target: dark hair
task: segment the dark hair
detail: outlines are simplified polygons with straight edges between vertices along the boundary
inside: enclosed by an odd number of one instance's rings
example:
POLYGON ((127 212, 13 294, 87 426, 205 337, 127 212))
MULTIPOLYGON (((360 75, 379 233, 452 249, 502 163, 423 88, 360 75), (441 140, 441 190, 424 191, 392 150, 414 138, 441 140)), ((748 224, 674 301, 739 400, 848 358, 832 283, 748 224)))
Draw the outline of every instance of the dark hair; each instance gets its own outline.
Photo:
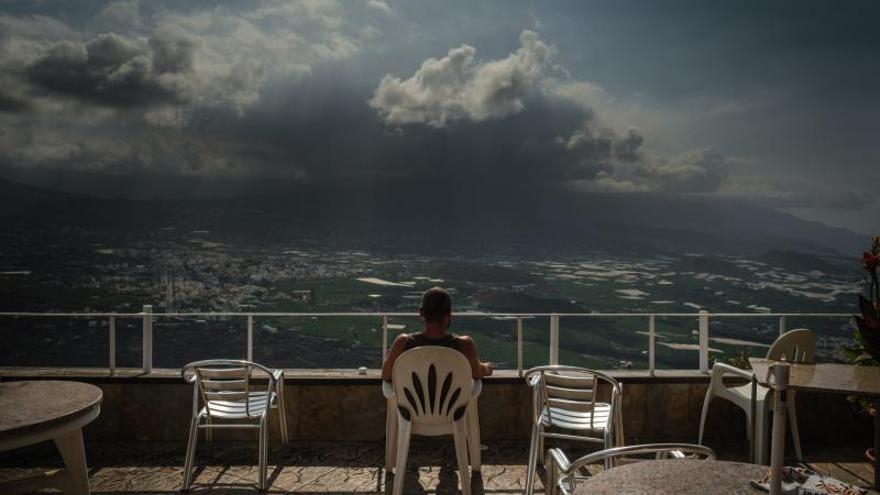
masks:
POLYGON ((440 320, 451 313, 452 307, 452 301, 451 297, 447 291, 439 287, 434 287, 425 291, 422 298, 422 302, 420 310, 421 314, 427 322, 435 322, 440 320))

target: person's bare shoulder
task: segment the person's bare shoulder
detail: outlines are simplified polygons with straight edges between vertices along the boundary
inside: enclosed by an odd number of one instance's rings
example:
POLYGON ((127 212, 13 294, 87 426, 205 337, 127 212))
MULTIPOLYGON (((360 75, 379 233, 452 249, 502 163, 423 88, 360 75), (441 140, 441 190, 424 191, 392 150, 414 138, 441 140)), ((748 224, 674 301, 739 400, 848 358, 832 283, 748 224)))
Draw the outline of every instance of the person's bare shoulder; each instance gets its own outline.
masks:
POLYGON ((397 336, 394 340, 389 350, 389 354, 396 356, 403 352, 406 346, 407 341, 409 337, 409 334, 402 333, 397 336))
POLYGON ((403 353, 406 347, 406 343, 408 338, 408 334, 400 334, 394 340, 388 352, 388 354, 383 364, 382 373, 383 380, 390 381, 394 363, 399 355, 403 353))
POLYGON ((458 336, 459 350, 463 353, 468 356, 476 356, 476 345, 474 341, 470 336, 465 335, 463 336, 458 336))

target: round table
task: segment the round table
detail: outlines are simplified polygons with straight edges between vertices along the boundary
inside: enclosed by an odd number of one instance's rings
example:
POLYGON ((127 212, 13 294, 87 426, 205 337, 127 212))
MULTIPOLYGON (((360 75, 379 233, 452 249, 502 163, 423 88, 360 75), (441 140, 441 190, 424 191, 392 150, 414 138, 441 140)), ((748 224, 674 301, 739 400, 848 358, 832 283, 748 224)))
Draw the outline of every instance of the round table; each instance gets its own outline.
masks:
POLYGON ((751 464, 722 461, 711 461, 691 459, 670 459, 668 460, 650 460, 616 467, 598 474, 578 483, 574 494, 585 495, 625 495, 648 494, 660 495, 747 494, 767 494, 751 486, 750 480, 761 479, 767 472, 767 467, 751 464))
POLYGON ((51 478, 43 476, 30 479, 14 480, 0 485, 2 493, 25 491, 57 481, 61 482, 66 494, 89 494, 88 477, 81 428, 99 416, 102 391, 94 385, 69 381, 21 381, 0 383, 0 451, 14 449, 52 439, 65 462, 66 470, 51 478))

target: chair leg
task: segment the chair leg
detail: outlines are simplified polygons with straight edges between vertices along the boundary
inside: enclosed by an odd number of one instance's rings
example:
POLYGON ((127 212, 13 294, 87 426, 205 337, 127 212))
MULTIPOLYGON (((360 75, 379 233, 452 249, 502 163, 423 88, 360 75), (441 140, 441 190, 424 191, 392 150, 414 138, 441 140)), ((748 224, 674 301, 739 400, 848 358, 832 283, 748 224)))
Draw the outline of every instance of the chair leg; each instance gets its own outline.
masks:
MULTIPOLYGON (((544 435, 540 434, 538 436, 538 444, 536 464, 543 464, 544 460, 545 446, 544 435)), ((539 433, 544 433, 543 432, 543 425, 539 429, 539 433)))
POLYGON ((470 470, 468 462, 468 433, 467 418, 462 418, 458 421, 454 422, 453 429, 455 449, 459 470, 459 477, 461 485, 461 490, 463 495, 471 495, 470 470))
POLYGON ((397 421, 398 423, 396 454, 396 465, 394 477, 393 495, 401 495, 403 492, 403 487, 407 461, 411 429, 411 422, 398 417, 397 421))
MULTIPOLYGON (((210 453, 213 454, 213 429, 207 427, 205 437, 207 446, 210 453)), ((206 424, 210 425, 212 422, 209 414, 206 418, 206 424)))
POLYGON ((264 440, 263 444, 264 452, 264 467, 262 475, 263 479, 264 490, 269 490, 268 475, 268 459, 270 443, 269 438, 268 415, 266 418, 266 425, 264 428, 264 440))
POLYGON ((789 399, 787 403, 787 411, 789 418, 790 425, 797 461, 802 463, 803 459, 803 454, 800 439, 796 413, 795 394, 789 392, 789 399))
MULTIPOLYGON (((755 437, 753 440, 755 448, 755 463, 765 465, 769 462, 768 448, 769 446, 768 437, 770 429, 769 425, 770 421, 770 409, 766 406, 773 401, 768 400, 763 403, 759 403, 756 409, 756 417, 752 419, 755 423, 755 437)), ((752 427, 748 423, 747 426, 752 427)))
POLYGON ((525 495, 532 495, 534 490, 534 484, 537 465, 537 453, 538 447, 539 425, 536 423, 533 427, 530 445, 528 465, 527 466, 527 474, 525 491, 525 495))
POLYGON ((468 432, 467 439, 471 470, 474 471, 481 471, 481 443, 477 404, 477 400, 473 400, 468 408, 467 415, 467 428, 468 432))
POLYGON ((613 447, 624 446, 625 442, 625 437, 623 427, 621 408, 619 401, 618 402, 618 406, 614 409, 613 424, 613 447))
POLYGON ((261 419, 259 433, 259 443, 258 441, 259 455, 258 457, 259 461, 259 489, 264 492, 267 488, 267 439, 267 426, 266 428, 267 420, 265 413, 261 419))
POLYGON ((189 435, 185 462, 183 482, 181 490, 185 491, 189 490, 192 480, 195 451, 197 446, 198 434, 198 424, 199 420, 197 414, 192 417, 189 435))
POLYGON ((547 456, 545 464, 545 473, 547 478, 547 482, 545 490, 545 495, 557 495, 558 491, 557 482, 557 466, 553 456, 547 456))
POLYGON ((703 446, 703 439, 708 410, 713 396, 711 386, 705 396, 705 397, 701 414, 701 418, 699 427, 698 444, 703 446))
POLYGON ((278 385, 278 393, 276 399, 278 402, 280 429, 283 444, 287 445, 289 442, 288 423, 287 418, 283 387, 284 389, 283 381, 282 380, 278 385))
POLYGON ((392 473, 394 469, 397 456, 398 411, 389 403, 387 408, 386 417, 386 431, 385 446, 385 469, 388 473, 392 473))

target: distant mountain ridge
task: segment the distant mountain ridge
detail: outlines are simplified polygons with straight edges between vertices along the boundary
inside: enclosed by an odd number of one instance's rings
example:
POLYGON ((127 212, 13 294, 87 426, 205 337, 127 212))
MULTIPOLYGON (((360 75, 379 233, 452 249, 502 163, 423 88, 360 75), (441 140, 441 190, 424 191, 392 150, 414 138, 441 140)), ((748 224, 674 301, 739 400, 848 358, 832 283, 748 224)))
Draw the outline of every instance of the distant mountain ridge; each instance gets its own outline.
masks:
POLYGON ((246 191, 234 197, 183 199, 102 199, 0 180, 0 220, 27 228, 56 223, 109 231, 147 231, 169 226, 211 230, 231 238, 283 242, 309 241, 313 244, 400 250, 417 253, 423 250, 447 250, 480 253, 528 253, 534 255, 581 253, 591 250, 627 252, 705 252, 762 254, 774 250, 837 256, 858 253, 865 241, 862 236, 844 229, 805 220, 772 209, 738 200, 691 196, 667 196, 644 194, 587 194, 552 188, 518 189, 500 185, 448 182, 433 183, 399 178, 374 178, 316 183, 278 183, 273 190, 246 191))

